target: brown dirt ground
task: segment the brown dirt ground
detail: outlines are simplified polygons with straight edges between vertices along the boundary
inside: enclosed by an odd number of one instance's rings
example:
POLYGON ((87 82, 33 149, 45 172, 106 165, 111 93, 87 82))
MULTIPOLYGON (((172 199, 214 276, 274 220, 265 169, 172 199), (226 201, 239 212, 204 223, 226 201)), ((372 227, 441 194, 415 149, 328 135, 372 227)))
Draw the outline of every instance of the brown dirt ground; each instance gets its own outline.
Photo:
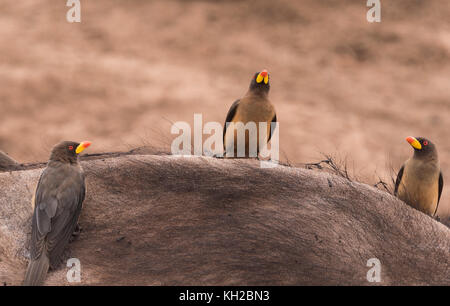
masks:
MULTIPOLYGON (((412 153, 404 138, 409 135, 426 136, 438 145, 444 176, 450 178, 450 144, 448 134, 450 123, 450 92, 448 88, 450 72, 450 2, 437 0, 419 1, 406 0, 382 1, 382 23, 372 25, 366 21, 366 1, 311 0, 299 1, 278 0, 236 1, 148 1, 140 0, 118 1, 82 1, 82 23, 73 25, 67 22, 65 1, 24 0, 0 2, 0 122, 0 148, 22 162, 45 160, 52 145, 62 139, 82 140, 87 138, 95 143, 90 152, 126 150, 144 143, 165 146, 171 143, 170 122, 181 121, 193 122, 193 113, 202 113, 204 121, 223 121, 230 104, 246 91, 250 76, 265 67, 271 72, 271 98, 276 107, 280 126, 280 143, 283 158, 295 164, 319 160, 321 152, 335 154, 348 162, 352 172, 366 182, 375 183, 379 176, 387 178, 391 167, 397 169, 412 153)), ((441 215, 450 212, 450 189, 445 187, 440 210, 441 215)))

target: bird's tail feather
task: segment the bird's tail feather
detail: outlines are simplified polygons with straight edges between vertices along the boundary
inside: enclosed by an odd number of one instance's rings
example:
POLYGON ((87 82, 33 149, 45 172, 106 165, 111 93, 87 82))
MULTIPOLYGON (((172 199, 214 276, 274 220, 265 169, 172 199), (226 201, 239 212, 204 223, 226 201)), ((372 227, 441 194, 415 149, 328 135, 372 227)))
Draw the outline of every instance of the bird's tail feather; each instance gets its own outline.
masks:
POLYGON ((31 260, 28 266, 23 284, 25 286, 38 286, 43 285, 46 275, 49 269, 49 259, 47 255, 43 252, 39 258, 35 260, 31 260))

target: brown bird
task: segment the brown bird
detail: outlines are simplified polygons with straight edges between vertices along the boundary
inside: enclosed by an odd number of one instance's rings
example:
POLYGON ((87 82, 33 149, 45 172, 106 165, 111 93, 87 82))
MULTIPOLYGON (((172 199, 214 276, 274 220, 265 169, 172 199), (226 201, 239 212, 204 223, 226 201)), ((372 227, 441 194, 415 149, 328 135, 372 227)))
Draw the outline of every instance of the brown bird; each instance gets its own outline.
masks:
POLYGON ((19 163, 10 157, 5 153, 1 151, 0 152, 0 171, 3 170, 5 170, 15 168, 20 165, 19 164, 19 163))
POLYGON ((85 195, 85 180, 82 168, 78 162, 78 155, 92 143, 86 141, 81 143, 65 141, 58 144, 53 148, 46 168, 41 175, 34 196, 34 213, 32 219, 32 230, 30 248, 30 262, 27 269, 23 285, 43 285, 49 267, 53 269, 57 267, 62 259, 63 253, 76 227, 85 195))
POLYGON ((269 75, 266 69, 255 74, 251 81, 248 91, 242 98, 235 101, 229 110, 226 118, 223 130, 224 151, 232 153, 234 149, 234 156, 240 157, 237 150, 238 144, 237 138, 238 133, 245 133, 245 157, 256 157, 259 152, 259 136, 260 132, 259 125, 260 122, 267 122, 267 127, 265 143, 269 142, 272 136, 271 123, 276 123, 277 119, 274 107, 268 97, 270 88, 269 75), (240 121, 244 126, 251 122, 255 123, 256 131, 255 139, 249 139, 250 133, 243 128, 235 127, 234 129, 227 127, 227 123, 239 123, 240 121), (256 146, 256 152, 252 152, 250 144, 251 140, 256 146))
POLYGON ((439 163, 437 151, 435 146, 432 142, 425 138, 406 137, 406 141, 414 148, 414 153, 413 157, 407 160, 401 168, 397 176, 395 188, 395 195, 400 199, 409 205, 431 216, 435 215, 437 211, 444 183, 442 174, 439 163))

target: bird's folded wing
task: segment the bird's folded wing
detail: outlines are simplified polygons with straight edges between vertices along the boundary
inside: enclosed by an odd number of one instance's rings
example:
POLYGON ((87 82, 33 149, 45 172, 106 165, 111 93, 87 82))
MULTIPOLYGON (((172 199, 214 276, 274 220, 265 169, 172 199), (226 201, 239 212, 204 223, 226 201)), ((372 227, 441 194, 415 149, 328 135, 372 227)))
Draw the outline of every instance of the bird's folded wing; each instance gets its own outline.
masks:
POLYGON ((236 111, 240 101, 240 98, 233 103, 228 112, 227 115, 224 125, 223 130, 223 140, 225 144, 225 137, 227 125, 226 123, 228 122, 232 122, 232 120, 234 117, 236 113, 236 111))
POLYGON ((438 209, 441 196, 443 188, 444 183, 443 178, 442 172, 440 172, 439 179, 439 185, 438 189, 439 187, 438 200, 437 205, 435 211, 433 215, 435 215, 438 209))
MULTIPOLYGON (((276 113, 275 113, 273 118, 272 119, 271 123, 276 123, 277 121, 276 113)), ((270 128, 270 132, 268 140, 269 142, 271 138, 273 133, 272 128, 271 126, 270 128)), ((275 131, 275 128, 274 129, 275 131)))
POLYGON ((50 259, 53 263, 58 260, 69 240, 76 226, 85 194, 84 177, 78 173, 72 173, 68 175, 65 173, 66 177, 58 181, 59 175, 54 175, 51 170, 42 174, 36 192, 35 212, 32 222, 31 255, 32 259, 38 258, 45 247, 49 255, 50 259))
POLYGON ((400 183, 403 175, 404 169, 404 164, 399 171, 397 177, 395 185, 394 195, 397 195, 399 186, 400 183))

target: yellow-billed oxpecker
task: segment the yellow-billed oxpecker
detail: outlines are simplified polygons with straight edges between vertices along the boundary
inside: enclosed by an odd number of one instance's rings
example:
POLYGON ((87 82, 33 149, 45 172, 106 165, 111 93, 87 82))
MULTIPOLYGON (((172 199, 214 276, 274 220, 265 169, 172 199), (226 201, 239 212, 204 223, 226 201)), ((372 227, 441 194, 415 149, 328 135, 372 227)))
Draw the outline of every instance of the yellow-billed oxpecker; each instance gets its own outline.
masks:
POLYGON ((435 146, 432 142, 425 138, 419 137, 407 137, 406 140, 414 148, 414 155, 404 163, 399 172, 396 180, 395 191, 395 195, 409 205, 431 216, 436 214, 440 199, 444 183, 442 174, 439 163, 437 151, 435 146))
POLYGON ((32 218, 32 228, 30 248, 30 260, 23 285, 42 285, 44 281, 49 268, 56 268, 61 261, 65 249, 76 227, 85 195, 85 180, 82 168, 78 162, 78 155, 92 143, 88 142, 78 142, 64 141, 53 147, 47 166, 41 175, 34 196, 34 212, 32 218))
MULTIPOLYGON (((257 130, 256 140, 256 154, 259 153, 259 122, 267 122, 266 144, 271 139, 271 122, 276 123, 277 121, 275 110, 268 97, 270 88, 269 74, 267 70, 264 70, 255 74, 252 79, 247 93, 240 99, 236 100, 232 105, 228 112, 223 129, 224 153, 228 151, 231 152, 234 145, 234 156, 237 157, 237 128, 227 128, 227 123, 233 123, 235 124, 239 122, 245 125, 250 122, 255 122, 257 130)), ((246 130, 245 141, 245 156, 249 158, 249 134, 246 130)))

